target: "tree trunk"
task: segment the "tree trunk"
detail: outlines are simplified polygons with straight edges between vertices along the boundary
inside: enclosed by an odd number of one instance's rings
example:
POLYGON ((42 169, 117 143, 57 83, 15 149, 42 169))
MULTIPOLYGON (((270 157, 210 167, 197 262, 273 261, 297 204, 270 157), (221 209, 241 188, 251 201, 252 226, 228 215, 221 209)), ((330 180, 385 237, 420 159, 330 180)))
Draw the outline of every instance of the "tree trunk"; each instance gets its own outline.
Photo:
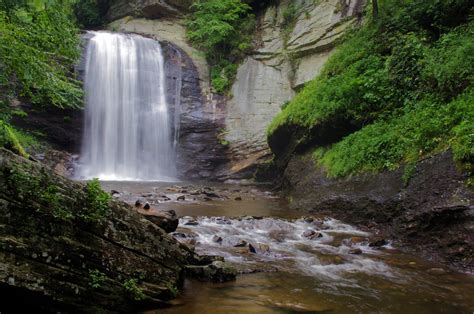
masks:
POLYGON ((372 0, 373 12, 373 17, 375 20, 378 16, 379 12, 378 0, 372 0))

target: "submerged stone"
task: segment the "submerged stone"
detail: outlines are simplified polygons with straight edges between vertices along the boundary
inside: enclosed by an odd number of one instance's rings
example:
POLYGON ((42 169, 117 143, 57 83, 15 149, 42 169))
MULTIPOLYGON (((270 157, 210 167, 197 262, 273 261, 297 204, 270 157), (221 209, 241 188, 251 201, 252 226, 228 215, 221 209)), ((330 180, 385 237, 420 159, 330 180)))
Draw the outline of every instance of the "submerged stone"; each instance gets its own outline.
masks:
POLYGON ((202 281, 223 282, 235 280, 237 272, 231 265, 225 262, 221 261, 213 261, 210 265, 198 266, 186 266, 186 274, 191 277, 195 278, 202 281))

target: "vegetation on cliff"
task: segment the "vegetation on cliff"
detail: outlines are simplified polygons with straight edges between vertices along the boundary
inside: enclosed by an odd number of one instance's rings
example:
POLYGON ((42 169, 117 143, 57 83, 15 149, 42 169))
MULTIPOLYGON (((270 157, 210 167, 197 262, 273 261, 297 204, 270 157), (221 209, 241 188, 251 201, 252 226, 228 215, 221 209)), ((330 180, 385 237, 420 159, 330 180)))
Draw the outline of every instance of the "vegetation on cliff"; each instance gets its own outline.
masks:
POLYGON ((188 31, 187 35, 189 39, 195 46, 203 51, 211 66, 211 83, 216 93, 224 93, 228 91, 234 80, 237 72, 238 62, 247 51, 251 48, 252 32, 255 27, 255 17, 251 12, 251 6, 240 0, 202 0, 200 1, 195 1, 192 6, 192 13, 187 24, 188 31))
POLYGON ((318 128, 328 130, 347 130, 343 137, 335 138, 332 145, 318 148, 314 155, 318 162, 326 168, 330 176, 344 176, 366 171, 377 171, 397 168, 402 162, 411 164, 431 154, 452 148, 456 160, 469 167, 474 157, 474 92, 472 83, 474 72, 474 24, 471 19, 472 13, 472 0, 428 1, 415 0, 407 2, 388 0, 380 3, 378 15, 367 21, 364 25, 348 34, 345 41, 327 63, 321 75, 308 84, 283 110, 274 120, 267 131, 270 137, 282 128, 314 130, 318 128))

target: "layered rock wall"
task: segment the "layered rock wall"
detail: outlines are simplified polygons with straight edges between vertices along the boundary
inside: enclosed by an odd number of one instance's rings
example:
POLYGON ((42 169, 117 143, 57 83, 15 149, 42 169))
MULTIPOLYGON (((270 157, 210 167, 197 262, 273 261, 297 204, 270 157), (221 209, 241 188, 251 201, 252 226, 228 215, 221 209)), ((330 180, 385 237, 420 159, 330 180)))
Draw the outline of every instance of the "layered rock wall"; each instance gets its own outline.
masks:
POLYGON ((255 40, 257 48, 251 55, 246 58, 238 70, 237 78, 232 88, 232 98, 228 101, 226 116, 226 132, 225 139, 231 143, 230 147, 233 162, 229 176, 235 176, 258 163, 268 159, 269 153, 266 141, 266 127, 284 104, 292 99, 299 88, 317 76, 334 49, 338 39, 342 36, 345 30, 359 20, 363 9, 364 0, 334 0, 322 1, 302 0, 296 1, 282 0, 278 4, 270 5, 259 18, 255 40))

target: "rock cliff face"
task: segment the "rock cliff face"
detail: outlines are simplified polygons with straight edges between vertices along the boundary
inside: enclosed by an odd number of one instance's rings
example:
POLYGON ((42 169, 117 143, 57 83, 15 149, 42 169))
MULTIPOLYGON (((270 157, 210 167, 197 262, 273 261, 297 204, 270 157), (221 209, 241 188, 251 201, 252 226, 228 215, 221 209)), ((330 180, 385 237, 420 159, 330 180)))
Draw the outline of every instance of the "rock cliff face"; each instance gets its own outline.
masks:
POLYGON ((70 181, 57 175, 38 163, 31 162, 2 149, 0 153, 0 291, 2 295, 1 312, 18 312, 42 309, 47 312, 63 312, 88 313, 100 311, 128 312, 157 306, 174 297, 183 280, 186 265, 210 264, 213 260, 206 261, 178 243, 164 231, 138 214, 125 203, 110 200, 108 213, 103 220, 85 221, 80 219, 84 204, 82 203, 88 192, 83 184, 70 181), (32 191, 23 184, 38 181, 41 190, 32 191), (58 206, 64 207, 67 212, 58 213, 58 206), (69 214, 77 218, 65 219, 69 214))
POLYGON ((332 53, 337 41, 348 27, 357 22, 361 16, 364 0, 335 0, 323 1, 301 0, 297 1, 281 0, 278 4, 267 7, 259 18, 255 39, 257 50, 245 60, 238 70, 237 79, 232 88, 233 98, 228 101, 226 117, 226 138, 231 144, 233 162, 230 173, 234 176, 261 161, 268 160, 268 148, 266 142, 266 127, 284 103, 290 100, 298 89, 318 75, 322 67, 332 53))

